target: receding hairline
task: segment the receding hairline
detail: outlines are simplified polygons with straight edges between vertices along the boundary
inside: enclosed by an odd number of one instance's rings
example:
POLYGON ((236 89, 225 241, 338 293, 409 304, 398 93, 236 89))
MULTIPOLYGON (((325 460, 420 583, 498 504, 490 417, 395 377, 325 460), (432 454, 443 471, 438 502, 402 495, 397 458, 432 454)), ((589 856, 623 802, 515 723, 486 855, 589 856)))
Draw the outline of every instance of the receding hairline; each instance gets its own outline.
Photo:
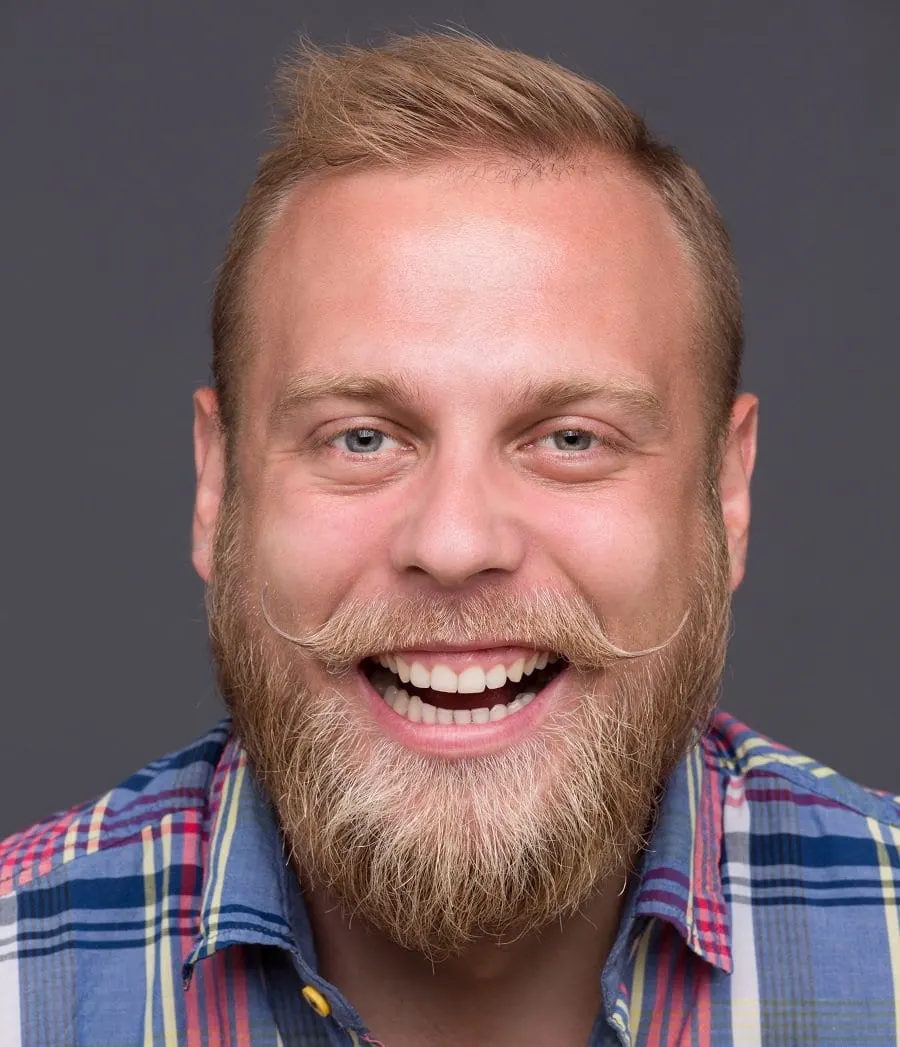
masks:
POLYGON ((389 37, 381 45, 323 50, 305 41, 281 65, 277 81, 273 148, 261 158, 259 169, 234 225, 216 286, 213 308, 213 380, 219 395, 225 436, 233 436, 241 406, 236 392, 252 341, 252 277, 259 251, 295 188, 309 179, 379 167, 408 170, 435 165, 452 167, 458 159, 489 161, 512 178, 563 173, 586 154, 613 157, 656 195, 672 220, 698 286, 695 302, 697 356, 709 436, 720 448, 740 379, 743 350, 743 320, 733 251, 721 215, 700 176, 668 143, 655 137, 639 114, 599 82, 547 59, 503 49, 470 34, 448 31, 389 37))
MULTIPOLYGON (((545 158, 546 162, 533 164, 495 150, 474 150, 468 155, 423 157, 413 164, 392 165, 376 162, 310 172, 286 187, 264 222, 260 224, 256 243, 246 257, 242 276, 241 313, 244 330, 244 355, 241 370, 244 379, 252 356, 261 348, 252 331, 259 328, 258 307, 261 297, 259 282, 265 278, 260 265, 280 222, 286 219, 289 210, 306 206, 301 196, 325 184, 343 182, 372 172, 414 177, 431 173, 453 177, 488 177, 503 182, 509 179, 516 185, 527 179, 562 178, 579 175, 588 176, 596 172, 613 174, 658 204, 658 212, 685 265, 692 299, 689 306, 691 347, 697 356, 707 322, 708 296, 699 266, 675 220, 657 189, 627 156, 593 147, 567 158, 545 158)), ((240 427, 239 411, 235 422, 240 427)))

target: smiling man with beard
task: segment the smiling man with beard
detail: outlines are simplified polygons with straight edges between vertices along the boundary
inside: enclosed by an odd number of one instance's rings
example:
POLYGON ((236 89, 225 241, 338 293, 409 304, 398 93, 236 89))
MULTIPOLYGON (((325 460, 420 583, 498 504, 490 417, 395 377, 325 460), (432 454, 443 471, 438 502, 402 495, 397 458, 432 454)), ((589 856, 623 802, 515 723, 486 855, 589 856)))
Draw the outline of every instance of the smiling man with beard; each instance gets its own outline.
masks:
POLYGON ((715 712, 728 637, 730 597, 744 575, 758 403, 738 389, 743 332, 736 273, 723 223, 697 174, 609 92, 555 65, 460 36, 424 36, 328 55, 308 50, 284 68, 280 128, 234 227, 214 300, 214 386, 196 392, 194 562, 207 587, 213 651, 230 718, 193 747, 156 763, 104 797, 12 837, 0 851, 0 1045, 263 1044, 505 1045, 900 1043, 897 805, 715 712))

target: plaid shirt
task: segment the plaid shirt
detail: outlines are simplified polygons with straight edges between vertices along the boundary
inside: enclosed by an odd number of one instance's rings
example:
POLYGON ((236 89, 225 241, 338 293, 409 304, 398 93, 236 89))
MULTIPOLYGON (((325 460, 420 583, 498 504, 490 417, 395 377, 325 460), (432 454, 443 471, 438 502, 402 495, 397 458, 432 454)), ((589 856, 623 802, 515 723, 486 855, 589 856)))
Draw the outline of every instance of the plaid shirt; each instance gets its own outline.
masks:
MULTIPOLYGON (((26 830, 0 845, 0 1047, 139 1047, 361 1045, 373 1041, 350 1001, 317 973, 311 932, 295 879, 289 876, 272 812, 255 785, 244 754, 226 721, 188 749, 149 765, 102 798, 26 830)), ((627 900, 618 936, 600 977, 603 1004, 590 1044, 730 1046, 900 1044, 900 807, 897 799, 858 786, 721 714, 672 776, 636 886, 627 900)))

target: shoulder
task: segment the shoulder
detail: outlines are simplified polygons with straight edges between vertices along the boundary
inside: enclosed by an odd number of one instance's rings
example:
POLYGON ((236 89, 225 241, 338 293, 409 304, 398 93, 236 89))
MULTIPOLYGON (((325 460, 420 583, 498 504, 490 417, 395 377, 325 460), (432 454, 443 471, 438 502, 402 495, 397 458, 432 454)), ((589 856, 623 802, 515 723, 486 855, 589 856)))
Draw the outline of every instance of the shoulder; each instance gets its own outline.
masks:
POLYGON ((756 732, 724 712, 716 716, 704 739, 704 757, 720 787, 721 821, 717 866, 726 931, 733 957, 732 993, 748 1002, 761 1028, 782 1029, 785 1014, 806 1014, 814 1022, 847 1023, 846 1033, 835 1033, 838 1042, 894 1042, 893 1016, 900 956, 897 949, 898 901, 900 894, 900 809, 897 797, 857 784, 821 763, 756 732))
POLYGON ((758 733, 725 712, 716 715, 704 740, 705 760, 716 769, 722 783, 724 841, 747 840, 746 859, 753 867, 791 866, 804 868, 806 877, 828 875, 826 870, 853 867, 875 876, 900 866, 900 797, 856 783, 826 765, 758 733))
POLYGON ((139 855, 147 830, 153 831, 166 822, 193 820, 200 831, 214 773, 230 734, 230 722, 225 720, 195 742, 180 750, 152 762, 97 799, 58 813, 0 842, 0 898, 39 887, 64 865, 71 874, 88 862, 94 874, 97 866, 128 866, 131 853, 139 855))
POLYGON ((840 810, 863 819, 874 819, 888 826, 900 826, 900 797, 856 783, 824 764, 755 731, 728 713, 720 712, 714 717, 706 737, 707 758, 746 792, 752 802, 794 802, 802 806, 817 806, 822 810, 840 810))

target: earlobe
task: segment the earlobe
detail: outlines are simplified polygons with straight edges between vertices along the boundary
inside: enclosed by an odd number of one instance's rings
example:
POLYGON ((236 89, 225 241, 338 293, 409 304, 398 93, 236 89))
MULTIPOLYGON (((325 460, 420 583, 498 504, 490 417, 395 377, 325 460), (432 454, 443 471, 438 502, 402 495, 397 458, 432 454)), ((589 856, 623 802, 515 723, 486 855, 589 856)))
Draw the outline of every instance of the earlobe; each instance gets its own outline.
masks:
POLYGON ((192 531, 192 562, 203 581, 209 580, 212 564, 212 546, 219 509, 224 492, 225 476, 225 442, 220 423, 217 397, 213 388, 205 387, 196 391, 193 398, 194 408, 193 438, 196 475, 196 490, 192 531))
POLYGON ((731 563, 731 591, 735 591, 743 579, 745 571, 750 519, 750 483, 755 462, 757 445, 758 398, 745 392, 737 398, 732 410, 729 434, 719 474, 719 492, 731 563))

